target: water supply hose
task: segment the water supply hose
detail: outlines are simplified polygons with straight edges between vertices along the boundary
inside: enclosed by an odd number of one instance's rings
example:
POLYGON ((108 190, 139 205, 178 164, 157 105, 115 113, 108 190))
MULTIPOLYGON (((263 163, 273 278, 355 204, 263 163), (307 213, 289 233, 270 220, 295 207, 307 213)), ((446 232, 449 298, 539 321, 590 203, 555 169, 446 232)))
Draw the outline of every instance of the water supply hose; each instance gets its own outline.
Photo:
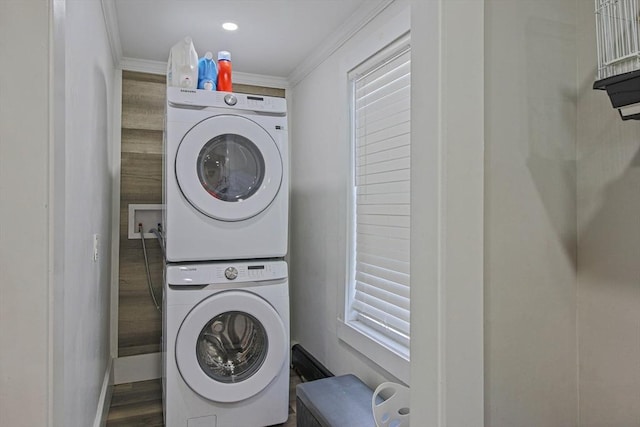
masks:
MULTIPOLYGON (((139 223, 138 230, 141 236, 142 245, 144 257, 146 274, 147 278, 147 282, 149 290, 150 295, 157 310, 161 312, 161 308, 156 298, 151 279, 147 253, 146 248, 145 240, 142 223, 139 223)), ((164 254, 164 247, 163 242, 157 234, 156 235, 161 242, 161 246, 164 254)))

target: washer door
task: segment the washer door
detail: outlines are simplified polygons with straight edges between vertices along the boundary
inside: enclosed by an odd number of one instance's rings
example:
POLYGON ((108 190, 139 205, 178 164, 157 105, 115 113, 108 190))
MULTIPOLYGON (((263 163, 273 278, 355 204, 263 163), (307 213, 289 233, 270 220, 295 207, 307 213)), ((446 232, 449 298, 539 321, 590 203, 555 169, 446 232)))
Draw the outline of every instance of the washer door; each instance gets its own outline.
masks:
POLYGON ((178 332, 175 351, 178 368, 183 379, 193 391, 207 399, 218 402, 239 402, 261 392, 280 373, 285 359, 288 343, 285 327, 280 317, 273 307, 263 299, 247 291, 227 291, 209 297, 194 307, 184 320, 178 332))
POLYGON ((267 208, 278 194, 282 180, 283 168, 281 155, 276 143, 266 130, 255 122, 244 117, 231 115, 220 115, 203 120, 188 131, 181 141, 176 155, 175 166, 177 182, 185 198, 198 210, 209 217, 226 221, 239 221, 255 216, 267 208))

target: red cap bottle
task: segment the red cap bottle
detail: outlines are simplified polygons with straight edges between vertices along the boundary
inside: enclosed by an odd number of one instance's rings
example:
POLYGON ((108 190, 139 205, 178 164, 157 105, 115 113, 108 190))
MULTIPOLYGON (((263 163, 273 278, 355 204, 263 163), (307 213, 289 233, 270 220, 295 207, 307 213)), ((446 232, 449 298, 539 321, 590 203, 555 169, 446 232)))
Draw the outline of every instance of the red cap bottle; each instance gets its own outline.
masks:
POLYGON ((217 90, 219 91, 232 92, 232 67, 230 59, 230 53, 227 51, 219 51, 218 54, 218 75, 217 90))

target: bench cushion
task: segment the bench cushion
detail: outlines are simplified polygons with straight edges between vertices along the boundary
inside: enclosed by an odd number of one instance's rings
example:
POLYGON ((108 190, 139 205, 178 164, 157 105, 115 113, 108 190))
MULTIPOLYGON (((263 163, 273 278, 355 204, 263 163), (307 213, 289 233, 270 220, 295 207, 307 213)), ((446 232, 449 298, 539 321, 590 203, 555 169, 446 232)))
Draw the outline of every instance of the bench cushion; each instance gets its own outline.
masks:
POLYGON ((376 427, 372 412, 371 403, 373 391, 354 375, 347 375, 337 376, 299 384, 296 388, 296 407, 297 427, 376 427))

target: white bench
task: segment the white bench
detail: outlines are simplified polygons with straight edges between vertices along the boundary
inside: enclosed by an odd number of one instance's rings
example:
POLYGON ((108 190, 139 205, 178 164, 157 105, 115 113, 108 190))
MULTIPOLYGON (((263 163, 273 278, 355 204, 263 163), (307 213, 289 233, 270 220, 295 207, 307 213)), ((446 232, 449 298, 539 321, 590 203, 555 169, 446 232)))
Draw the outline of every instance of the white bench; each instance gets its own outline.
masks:
POLYGON ((345 375, 326 378, 300 384, 296 388, 296 409, 297 427, 376 427, 371 406, 373 391, 354 375, 345 375))

